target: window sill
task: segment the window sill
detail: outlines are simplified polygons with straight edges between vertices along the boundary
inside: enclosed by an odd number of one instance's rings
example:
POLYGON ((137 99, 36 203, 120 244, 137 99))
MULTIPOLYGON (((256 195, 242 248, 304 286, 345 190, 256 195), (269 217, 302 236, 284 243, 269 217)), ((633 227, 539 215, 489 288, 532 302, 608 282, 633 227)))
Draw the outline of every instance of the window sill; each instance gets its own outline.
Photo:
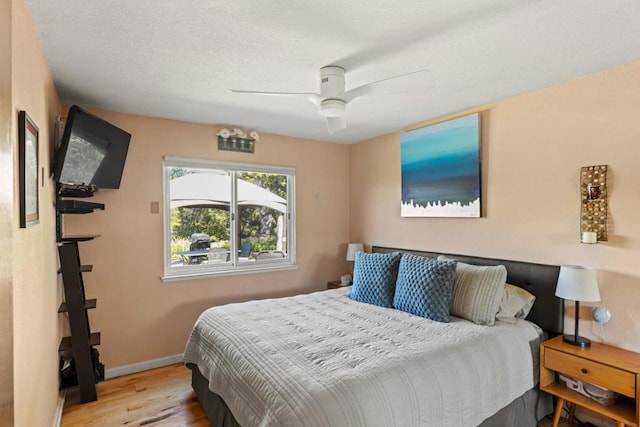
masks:
POLYGON ((297 264, 288 264, 284 265, 281 264, 277 265, 262 265, 258 267, 242 268, 238 268, 230 270, 211 271, 213 270, 185 272, 170 274, 166 274, 160 278, 164 282, 171 282, 188 280, 239 275, 249 274, 264 273, 280 271, 295 270, 298 268, 297 264))

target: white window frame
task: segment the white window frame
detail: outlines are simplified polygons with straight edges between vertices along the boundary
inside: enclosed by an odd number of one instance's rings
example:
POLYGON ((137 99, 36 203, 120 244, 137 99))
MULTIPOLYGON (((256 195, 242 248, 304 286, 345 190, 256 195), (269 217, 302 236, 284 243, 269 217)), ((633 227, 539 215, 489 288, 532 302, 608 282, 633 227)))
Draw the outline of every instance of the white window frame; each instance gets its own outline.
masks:
POLYGON ((287 167, 262 165, 164 156, 162 166, 164 207, 163 212, 163 223, 164 243, 163 258, 164 270, 163 281, 171 281, 242 274, 258 273, 293 269, 297 268, 296 261, 295 188, 295 168, 287 167), (237 200, 235 172, 247 172, 270 173, 287 175, 287 214, 288 219, 286 232, 287 240, 287 258, 249 262, 238 262, 237 255, 227 264, 220 266, 213 266, 209 264, 203 264, 177 268, 171 266, 171 215, 169 187, 170 183, 169 168, 173 167, 232 170, 232 182, 230 212, 231 217, 230 232, 231 254, 237 254, 239 246, 237 239, 237 200))

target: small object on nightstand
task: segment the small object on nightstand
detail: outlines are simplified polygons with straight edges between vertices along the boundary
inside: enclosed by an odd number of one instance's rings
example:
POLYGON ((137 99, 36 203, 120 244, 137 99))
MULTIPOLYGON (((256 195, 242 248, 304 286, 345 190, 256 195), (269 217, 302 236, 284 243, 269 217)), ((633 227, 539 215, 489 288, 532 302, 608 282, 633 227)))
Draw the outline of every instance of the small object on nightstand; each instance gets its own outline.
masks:
POLYGON ((594 342, 588 348, 581 348, 564 342, 562 336, 541 343, 540 352, 540 389, 557 397, 558 399, 554 416, 553 427, 557 426, 565 402, 571 403, 572 412, 576 405, 587 409, 615 420, 618 427, 640 425, 640 354, 603 344, 594 342), (610 405, 604 405, 593 399, 585 396, 556 380, 556 374, 561 374, 621 394, 623 398, 610 405))
POLYGON ((601 325, 608 322, 611 318, 611 314, 609 310, 603 307, 594 307, 592 310, 592 316, 594 321, 601 324, 601 325))
POLYGON ((333 281, 329 281, 327 284, 327 289, 337 289, 343 287, 343 286, 340 280, 337 280, 333 281))

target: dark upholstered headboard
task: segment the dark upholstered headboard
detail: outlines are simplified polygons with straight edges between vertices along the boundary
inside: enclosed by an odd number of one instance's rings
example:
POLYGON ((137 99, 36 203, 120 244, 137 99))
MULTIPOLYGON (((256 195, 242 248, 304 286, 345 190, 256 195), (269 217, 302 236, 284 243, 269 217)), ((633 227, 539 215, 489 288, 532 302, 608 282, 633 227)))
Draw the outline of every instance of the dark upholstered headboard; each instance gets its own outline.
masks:
POLYGON ((560 268, 559 266, 532 263, 517 261, 494 259, 463 255, 438 253, 423 251, 373 246, 371 251, 380 253, 397 252, 408 253, 431 258, 444 255, 469 264, 480 265, 504 265, 507 270, 507 282, 525 289, 537 297, 534 305, 527 318, 538 325, 552 336, 563 333, 564 317, 564 300, 555 296, 555 291, 560 268))

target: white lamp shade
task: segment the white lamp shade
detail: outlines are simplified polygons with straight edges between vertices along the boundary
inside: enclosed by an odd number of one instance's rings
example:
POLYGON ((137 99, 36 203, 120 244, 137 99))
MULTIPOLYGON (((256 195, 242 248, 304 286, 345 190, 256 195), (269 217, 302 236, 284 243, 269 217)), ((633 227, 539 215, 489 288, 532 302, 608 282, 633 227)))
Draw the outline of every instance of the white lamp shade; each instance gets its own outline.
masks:
POLYGON ((556 289, 555 295, 561 298, 571 300, 583 302, 595 302, 600 301, 600 297, 595 270, 585 267, 568 265, 570 266, 561 266, 556 289))
POLYGON ((347 247, 347 251, 346 260, 351 261, 355 261, 355 255, 357 252, 364 251, 364 247, 362 243, 349 243, 347 247))

